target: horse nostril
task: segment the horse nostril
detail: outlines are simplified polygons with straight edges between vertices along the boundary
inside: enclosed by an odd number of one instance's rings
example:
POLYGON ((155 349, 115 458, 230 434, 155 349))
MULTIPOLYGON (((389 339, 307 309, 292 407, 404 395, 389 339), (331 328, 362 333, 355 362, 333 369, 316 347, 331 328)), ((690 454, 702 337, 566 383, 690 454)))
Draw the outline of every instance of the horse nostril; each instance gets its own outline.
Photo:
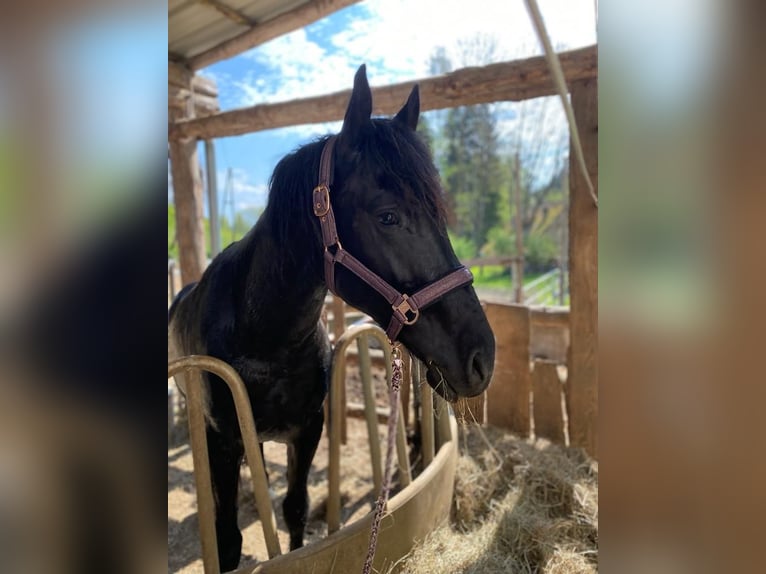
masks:
POLYGON ((476 350, 470 356, 468 364, 468 374, 470 383, 475 385, 482 384, 486 379, 489 371, 487 363, 484 358, 484 357, 480 351, 476 350))

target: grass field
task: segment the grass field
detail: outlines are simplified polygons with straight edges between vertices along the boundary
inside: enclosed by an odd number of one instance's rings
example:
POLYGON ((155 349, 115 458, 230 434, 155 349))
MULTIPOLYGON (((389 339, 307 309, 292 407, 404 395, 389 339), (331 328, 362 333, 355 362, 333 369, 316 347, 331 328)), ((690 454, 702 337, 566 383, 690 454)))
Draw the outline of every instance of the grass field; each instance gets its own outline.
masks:
MULTIPOLYGON (((474 283, 476 287, 489 288, 495 290, 507 290, 510 294, 512 291, 512 284, 510 272, 508 267, 496 265, 489 265, 482 268, 476 266, 470 268, 474 276, 474 283)), ((524 285, 530 283, 542 274, 525 274, 524 279, 524 285)))
MULTIPOLYGON (((512 298, 513 294, 513 287, 509 268, 497 265, 494 266, 490 265, 482 268, 475 266, 470 268, 474 276, 474 286, 479 294, 479 296, 490 296, 504 298, 512 298)), ((540 305, 549 305, 556 306, 562 304, 556 296, 549 292, 548 296, 542 300, 538 300, 533 304, 540 305)), ((525 288, 530 284, 543 275, 543 273, 534 273, 532 274, 525 274, 524 279, 525 288)), ((565 290, 565 294, 563 305, 569 306, 569 294, 565 290)))

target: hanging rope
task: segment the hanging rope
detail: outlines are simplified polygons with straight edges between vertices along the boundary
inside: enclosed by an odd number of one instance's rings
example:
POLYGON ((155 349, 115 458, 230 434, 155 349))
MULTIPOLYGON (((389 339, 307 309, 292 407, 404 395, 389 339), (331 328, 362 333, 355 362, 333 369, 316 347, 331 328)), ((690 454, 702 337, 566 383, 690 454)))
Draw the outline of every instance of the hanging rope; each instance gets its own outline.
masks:
POLYGON ((571 103, 567 97, 568 91, 559 59, 552 46, 536 0, 525 0, 525 3, 542 46, 551 72, 553 81, 562 102, 570 129, 573 146, 577 161, 588 188, 595 207, 598 207, 598 201, 593 184, 590 178, 585 161, 584 155, 571 103))
POLYGON ((391 386, 389 390, 390 412, 388 419, 388 432, 384 474, 382 486, 375 507, 367 555, 363 569, 363 574, 370 574, 376 549, 380 525, 388 500, 391 485, 393 469, 393 457, 399 406, 399 396, 402 379, 402 363, 400 347, 398 343, 392 346, 392 373, 391 386))

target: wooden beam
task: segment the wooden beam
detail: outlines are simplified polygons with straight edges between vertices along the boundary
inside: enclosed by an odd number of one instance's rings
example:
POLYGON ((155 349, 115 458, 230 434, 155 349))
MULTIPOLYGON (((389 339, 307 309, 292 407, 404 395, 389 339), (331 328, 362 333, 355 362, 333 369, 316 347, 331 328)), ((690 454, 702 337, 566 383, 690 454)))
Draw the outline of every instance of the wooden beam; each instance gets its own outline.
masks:
MULTIPOLYGON (((598 210, 592 200, 585 180, 576 161, 575 154, 570 152, 569 266, 570 272, 570 349, 566 390, 571 445, 584 447, 591 456, 597 457, 598 377, 597 351, 598 343, 598 210)), ((596 192, 598 194, 598 106, 597 79, 573 84, 571 91, 571 98, 588 171, 596 192)))
POLYGON ((487 423, 502 428, 518 433, 523 437, 528 437, 530 429, 530 392, 531 388, 529 347, 530 339, 530 315, 528 307, 517 305, 501 305, 486 303, 486 315, 496 339, 495 365, 492 380, 486 392, 487 398, 487 423))
MULTIPOLYGON (((515 101, 556 94, 545 57, 539 56, 528 59, 460 69, 449 74, 372 89, 374 106, 373 113, 377 115, 389 115, 398 111, 406 100, 413 85, 418 82, 420 89, 421 111, 500 101, 515 101)), ((351 89, 332 94, 272 104, 263 104, 222 113, 209 117, 178 122, 169 126, 169 138, 192 137, 206 139, 244 134, 274 128, 339 120, 344 117, 351 89)), ((598 72, 597 45, 558 54, 568 83, 596 77, 598 72)))
POLYGON ((170 154, 176 222, 176 229, 182 278, 183 285, 199 280, 206 265, 205 240, 203 222, 202 191, 196 141, 192 140, 170 141, 170 154))
POLYGON ((558 373, 557 363, 553 361, 535 360, 532 375, 533 402, 535 437, 545 437, 556 443, 565 444, 563 409, 562 408, 563 388, 558 373))
MULTIPOLYGON (((195 92, 194 96, 195 116, 204 117, 218 112, 220 108, 218 99, 204 94, 199 94, 195 92)), ((168 103, 169 107, 178 109, 183 112, 179 117, 187 117, 188 101, 191 96, 191 92, 174 87, 168 86, 168 103)))
POLYGON ((190 84, 195 94, 201 94, 212 97, 218 97, 218 92, 216 82, 212 79, 202 75, 195 74, 188 68, 181 63, 170 60, 168 62, 168 87, 180 90, 189 90, 190 84))
POLYGON ((215 80, 200 75, 196 75, 182 63, 169 59, 168 66, 168 97, 169 117, 170 121, 180 121, 189 117, 189 100, 193 94, 194 102, 193 117, 205 117, 216 113, 220 111, 217 86, 215 80))
POLYGON ((247 26, 254 26, 255 22, 248 17, 237 10, 217 0, 196 0, 201 4, 209 6, 233 22, 240 25, 247 26))
POLYGON ((192 89, 195 94, 203 95, 214 98, 218 98, 218 91, 216 82, 212 79, 201 75, 195 75, 192 79, 192 89))
POLYGON ((181 62, 173 60, 168 60, 168 82, 169 86, 175 86, 181 88, 188 88, 194 76, 194 72, 181 62))
POLYGON ((189 59, 190 69, 195 70, 206 67, 216 62, 230 58, 277 37, 304 27, 360 0, 312 0, 265 22, 254 26, 250 29, 235 37, 228 40, 189 59))
POLYGON ((221 252, 221 232, 218 206, 217 171, 215 155, 215 143, 207 139, 205 143, 206 177, 210 235, 211 253, 211 257, 214 257, 221 252))

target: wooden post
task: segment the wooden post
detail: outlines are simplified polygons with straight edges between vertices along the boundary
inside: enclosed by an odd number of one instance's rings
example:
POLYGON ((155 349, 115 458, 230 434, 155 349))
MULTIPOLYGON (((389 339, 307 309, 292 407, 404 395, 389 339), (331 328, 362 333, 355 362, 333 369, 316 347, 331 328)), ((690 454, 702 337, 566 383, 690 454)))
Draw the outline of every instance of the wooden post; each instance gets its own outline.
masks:
POLYGON ((357 343, 359 354, 359 368, 364 398, 364 407, 368 433, 368 438, 373 474, 374 493, 380 492, 383 479, 383 471, 381 459, 381 451, 376 408, 375 392, 373 386, 371 370, 371 365, 367 335, 366 334, 357 338, 357 343))
MULTIPOLYGON (((339 297, 333 294, 331 304, 333 316, 333 325, 332 330, 335 344, 339 341, 345 330, 345 302, 339 297)), ((341 422, 341 444, 347 445, 347 398, 345 384, 341 389, 341 402, 343 406, 341 410, 336 416, 340 416, 341 422)))
MULTIPOLYGON (((440 76, 409 80, 398 84, 373 88, 373 115, 389 115, 398 111, 416 82, 420 88, 421 111, 503 101, 518 101, 557 94, 545 56, 536 56, 528 59, 465 68, 440 76)), ((231 110, 206 117, 175 122, 169 126, 168 138, 196 137, 202 139, 239 135, 266 129, 338 120, 343 119, 351 93, 349 89, 330 94, 269 104, 260 104, 246 108, 231 110)), ((598 50, 596 45, 558 54, 567 84, 580 80, 597 77, 598 69, 598 50)))
MULTIPOLYGON (((591 197, 573 150, 570 155, 569 260, 570 300, 570 326, 571 340, 568 365, 567 395, 570 441, 571 445, 584 447, 591 456, 597 457, 598 450, 597 435, 598 397, 597 335, 598 273, 597 261, 598 249, 598 210, 591 197)), ((597 79, 573 83, 571 94, 572 104, 588 171, 597 194, 598 188, 598 112, 597 79)))
POLYGON ((530 427, 530 393, 531 389, 530 372, 530 314, 528 308, 520 305, 505 305, 488 303, 486 310, 487 317, 495 336, 496 348, 494 372, 492 381, 487 390, 487 422, 492 425, 508 429, 525 437, 529 435, 530 427))
MULTIPOLYGON (((421 414, 422 444, 423 464, 424 468, 432 462, 435 454, 434 414, 433 401, 433 393, 432 389, 426 381, 419 385, 421 401, 421 414)), ((421 365, 420 375, 425 379, 425 368, 421 365)))
POLYGON ((521 172, 520 158, 517 151, 514 162, 513 177, 514 197, 515 217, 514 215, 515 238, 516 257, 513 266, 514 302, 522 304, 524 300, 523 289, 524 263, 523 222, 522 208, 523 209, 520 172, 521 172))
POLYGON ((561 256, 558 263, 559 269, 559 281, 558 304, 563 307, 565 299, 566 279, 567 263, 566 265, 567 254, 565 249, 566 237, 566 229, 563 223, 560 227, 561 256))
POLYGON ((199 176, 199 166, 196 140, 178 140, 169 142, 177 234, 182 281, 184 285, 199 280, 206 265, 206 258, 202 203, 202 185, 199 176))
POLYGON ((211 140, 205 140, 205 152, 207 179, 207 191, 210 231, 211 257, 215 257, 222 250, 221 241, 220 222, 218 210, 217 177, 214 142, 211 140))
POLYGON ((562 404, 562 385, 558 373, 558 367, 555 361, 535 360, 532 374, 533 386, 533 407, 535 435, 539 437, 545 437, 556 443, 565 444, 562 404))

